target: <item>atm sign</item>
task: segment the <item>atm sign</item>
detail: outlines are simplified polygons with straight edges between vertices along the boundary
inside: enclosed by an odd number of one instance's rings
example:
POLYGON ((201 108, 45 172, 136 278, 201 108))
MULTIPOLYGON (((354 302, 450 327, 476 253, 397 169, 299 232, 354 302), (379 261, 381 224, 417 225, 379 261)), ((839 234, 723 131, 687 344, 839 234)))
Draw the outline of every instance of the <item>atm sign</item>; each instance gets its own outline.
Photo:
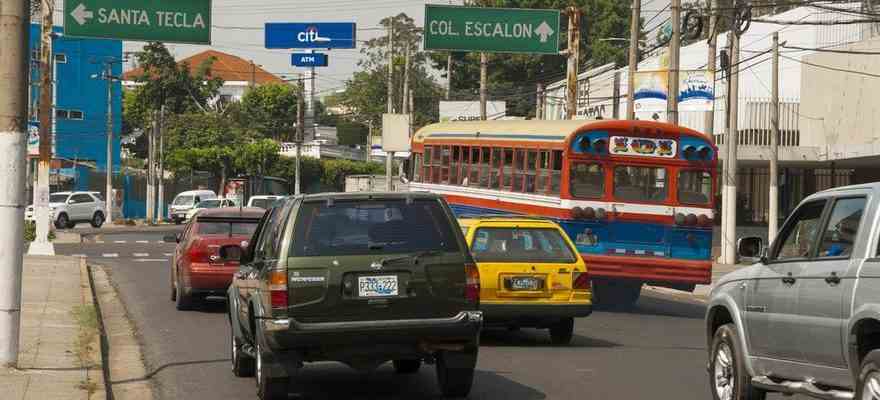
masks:
POLYGON ((292 65, 299 67, 324 67, 328 66, 329 58, 327 54, 321 53, 292 53, 292 65))

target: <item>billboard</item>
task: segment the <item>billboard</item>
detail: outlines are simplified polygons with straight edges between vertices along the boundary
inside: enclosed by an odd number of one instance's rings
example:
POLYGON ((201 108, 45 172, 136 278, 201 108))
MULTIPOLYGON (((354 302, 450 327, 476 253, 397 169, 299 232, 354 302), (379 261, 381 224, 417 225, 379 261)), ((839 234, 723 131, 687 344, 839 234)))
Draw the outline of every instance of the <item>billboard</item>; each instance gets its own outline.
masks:
MULTIPOLYGON (((439 104, 439 112, 440 122, 467 121, 477 121, 481 119, 480 110, 480 101, 441 101, 439 104)), ((487 101, 486 108, 487 120, 496 120, 503 119, 506 115, 506 101, 487 101)))
MULTIPOLYGON (((679 74, 679 86, 678 103, 679 111, 708 111, 712 109, 715 94, 714 73, 706 70, 681 70, 679 74)), ((634 92, 635 108, 636 112, 663 112, 667 111, 668 85, 668 70, 655 70, 653 71, 638 71, 635 76, 635 88, 634 92)))

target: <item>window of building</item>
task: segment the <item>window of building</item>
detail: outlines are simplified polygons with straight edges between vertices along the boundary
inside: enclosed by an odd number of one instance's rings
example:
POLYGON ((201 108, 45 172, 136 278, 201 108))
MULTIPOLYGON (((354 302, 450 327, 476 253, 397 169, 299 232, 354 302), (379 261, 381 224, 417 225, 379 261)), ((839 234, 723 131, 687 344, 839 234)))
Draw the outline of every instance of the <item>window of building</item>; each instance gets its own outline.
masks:
POLYGON ((67 58, 66 54, 62 53, 58 53, 54 55, 54 59, 56 63, 60 63, 63 64, 67 63, 67 58))
POLYGON ((658 203, 665 201, 668 193, 667 176, 665 168, 659 167, 625 166, 617 166, 614 171, 614 196, 616 200, 625 201, 647 202, 658 203))
POLYGON ((82 111, 76 110, 69 110, 68 114, 68 118, 74 120, 83 120, 84 118, 84 114, 82 111))
POLYGON ((570 191, 572 196, 576 198, 591 199, 597 199, 602 197, 604 193, 604 170, 601 164, 593 163, 578 162, 571 165, 570 178, 570 191))
POLYGON ((69 117, 69 112, 68 110, 60 109, 56 109, 56 119, 68 119, 69 117))

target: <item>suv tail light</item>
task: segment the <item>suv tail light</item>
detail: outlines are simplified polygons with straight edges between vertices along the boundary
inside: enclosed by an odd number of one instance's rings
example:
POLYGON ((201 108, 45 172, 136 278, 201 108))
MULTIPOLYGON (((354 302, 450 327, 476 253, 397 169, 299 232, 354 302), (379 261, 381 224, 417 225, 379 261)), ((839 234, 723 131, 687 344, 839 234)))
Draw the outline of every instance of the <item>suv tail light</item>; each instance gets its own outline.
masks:
POLYGON ((480 276, 479 271, 476 265, 471 263, 465 264, 466 281, 465 292, 466 299, 477 303, 479 300, 481 286, 480 285, 480 276))
POLYGON ((572 279, 573 277, 573 289, 578 290, 590 290, 590 280, 588 274, 585 272, 573 272, 572 279))
POLYGON ((271 305, 273 309, 286 309, 288 305, 288 296, 287 275, 287 271, 270 271, 268 275, 268 288, 270 292, 271 305))

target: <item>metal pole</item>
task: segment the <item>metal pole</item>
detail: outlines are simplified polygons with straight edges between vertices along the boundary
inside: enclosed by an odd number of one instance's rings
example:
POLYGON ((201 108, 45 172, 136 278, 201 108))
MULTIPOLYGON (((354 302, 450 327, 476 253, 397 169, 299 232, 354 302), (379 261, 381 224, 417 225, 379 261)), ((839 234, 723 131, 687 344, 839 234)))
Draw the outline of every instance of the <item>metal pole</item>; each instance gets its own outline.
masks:
POLYGON ((303 142, 304 132, 305 116, 304 105, 305 107, 304 90, 304 83, 301 75, 298 83, 299 91, 297 117, 297 125, 296 136, 294 141, 296 146, 294 195, 298 195, 301 194, 301 149, 303 142))
POLYGON ((386 175, 385 177, 386 191, 391 192, 392 190, 392 177, 394 172, 393 169, 393 158, 394 152, 386 152, 386 166, 385 171, 386 175))
POLYGON ((544 120, 544 106, 545 108, 544 99, 544 87, 543 83, 538 83, 536 91, 536 120, 544 120))
POLYGON ((452 56, 452 52, 449 52, 447 59, 447 83, 445 96, 445 100, 450 100, 451 93, 452 87, 453 63, 452 56))
POLYGON ((112 95, 113 91, 112 62, 107 62, 105 66, 105 77, 107 84, 107 98, 106 139, 106 183, 105 206, 105 220, 113 222, 113 209, 112 205, 114 200, 112 188, 112 169, 113 131, 112 95))
POLYGON ((0 285, 0 366, 16 367, 18 363, 21 296, 24 215, 25 161, 27 153, 26 131, 28 92, 28 80, 30 1, 8 1, 3 3, 0 15, 0 49, 4 49, 0 61, 0 100, 0 161, 0 180, 6 189, 0 191, 0 224, 5 228, 0 231, 0 285))
POLYGON ((679 58, 681 38, 681 0, 671 0, 671 12, 672 36, 670 44, 670 69, 668 77, 667 114, 667 122, 678 125, 678 106, 679 84, 679 74, 680 62, 679 58))
POLYGON ((769 204, 768 239, 768 244, 773 242, 778 230, 779 197, 778 188, 778 148, 779 126, 779 37, 778 32, 773 32, 773 50, 772 81, 771 86, 772 92, 771 97, 771 121, 772 127, 771 138, 770 165, 769 169, 770 179, 769 204))
POLYGON ((635 106, 634 102, 635 80, 635 76, 638 68, 639 56, 638 48, 640 41, 640 36, 641 0, 633 0, 631 8, 632 8, 630 32, 629 64, 628 73, 627 114, 626 119, 631 120, 635 119, 635 106))
POLYGON ((732 42, 729 99, 729 126, 727 134, 727 172, 725 176, 726 186, 725 190, 726 208, 725 232, 723 236, 724 244, 727 248, 724 263, 733 265, 736 261, 736 232, 737 210, 737 157, 738 135, 738 95, 739 77, 740 39, 738 35, 731 33, 732 42))
POLYGON ((48 237, 51 223, 49 217, 50 165, 52 157, 53 139, 52 135, 54 132, 52 123, 54 116, 53 87, 53 63, 52 38, 54 0, 42 0, 41 7, 41 21, 40 84, 39 115, 39 134, 40 138, 37 183, 34 202, 36 225, 36 237, 29 249, 29 254, 54 255, 54 248, 48 237))
POLYGON ((581 13, 579 8, 572 6, 567 8, 568 20, 568 25, 567 74, 566 97, 566 119, 575 119, 577 115, 578 89, 578 71, 579 55, 580 33, 580 21, 581 13))
POLYGON ((160 223, 163 222, 166 213, 164 207, 165 203, 164 182, 164 127, 165 105, 163 104, 160 109, 160 114, 158 156, 159 171, 158 176, 158 214, 157 218, 160 223))
POLYGON ((389 17, 389 25, 388 48, 387 47, 388 56, 387 89, 387 108, 386 112, 390 114, 393 113, 393 96, 394 92, 393 75, 393 48, 394 22, 393 17, 389 17))
POLYGON ((404 78, 403 84, 402 97, 402 101, 401 114, 409 114, 409 102, 408 97, 410 93, 409 86, 409 77, 410 59, 410 55, 409 44, 406 42, 405 55, 404 78))
MULTIPOLYGON (((717 34, 716 30, 718 19, 717 8, 718 4, 718 0, 711 0, 709 23, 709 34, 707 44, 708 48, 707 69, 714 86, 716 70, 717 40, 717 34)), ((711 106, 705 116, 704 127, 704 131, 711 141, 715 143, 714 130, 714 126, 715 116, 714 114, 716 97, 713 89, 713 101, 711 106)))
POLYGON ((613 107, 612 111, 613 119, 620 119, 620 96, 621 73, 618 69, 614 74, 613 81, 613 107))
POLYGON ((480 97, 480 116, 483 121, 487 120, 487 95, 488 75, 487 71, 488 61, 487 54, 484 52, 480 52, 480 87, 479 91, 480 97))

